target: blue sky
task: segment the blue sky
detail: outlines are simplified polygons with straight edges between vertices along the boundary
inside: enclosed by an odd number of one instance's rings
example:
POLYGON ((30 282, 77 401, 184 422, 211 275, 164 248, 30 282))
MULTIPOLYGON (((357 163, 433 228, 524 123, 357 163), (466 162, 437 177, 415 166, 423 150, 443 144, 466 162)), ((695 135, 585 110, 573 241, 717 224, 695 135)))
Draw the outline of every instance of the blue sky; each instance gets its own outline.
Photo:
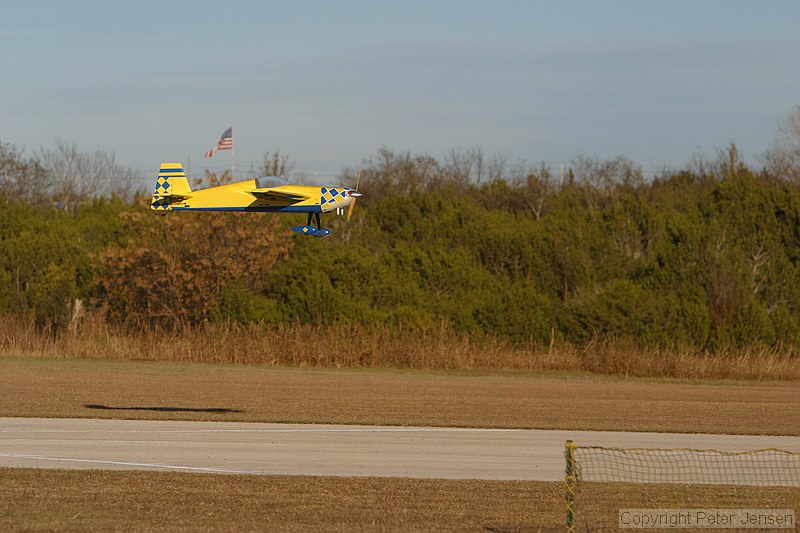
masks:
POLYGON ((780 120, 800 103, 800 2, 719 0, 540 2, 536 1, 250 2, 147 1, 63 1, 5 2, 0 19, 0 139, 31 152, 59 141, 75 142, 80 149, 113 151, 119 163, 152 174, 161 161, 191 161, 192 169, 227 167, 229 156, 224 151, 207 161, 202 157, 228 125, 234 125, 236 166, 241 172, 260 162, 265 151, 279 149, 310 176, 337 176, 344 167, 356 167, 382 147, 441 157, 451 150, 481 146, 488 153, 557 166, 580 154, 603 158, 626 155, 648 170, 685 165, 696 154, 712 155, 733 140, 752 162, 770 145, 780 120))

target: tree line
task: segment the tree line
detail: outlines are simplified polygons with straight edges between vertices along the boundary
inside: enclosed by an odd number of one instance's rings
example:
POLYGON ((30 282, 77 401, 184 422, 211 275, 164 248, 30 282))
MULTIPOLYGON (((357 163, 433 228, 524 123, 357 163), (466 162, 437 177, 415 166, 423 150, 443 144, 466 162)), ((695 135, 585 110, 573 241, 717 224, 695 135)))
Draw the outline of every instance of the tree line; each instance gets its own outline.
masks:
MULTIPOLYGON (((100 315, 109 323, 135 331, 227 321, 248 324, 392 325, 411 331, 432 331, 442 327, 480 337, 496 337, 516 343, 591 342, 599 336, 627 338, 649 345, 708 349, 755 344, 800 347, 800 192, 796 164, 791 161, 791 130, 774 143, 759 170, 745 165, 733 144, 713 161, 695 161, 682 170, 666 169, 649 177, 630 159, 577 157, 562 175, 542 164, 511 163, 501 156, 487 157, 480 148, 453 152, 441 159, 383 148, 358 168, 345 170, 341 179, 352 186, 358 177, 363 195, 350 222, 328 215, 332 236, 317 240, 288 232, 301 216, 239 213, 172 213, 164 217, 150 213, 146 195, 112 195, 96 183, 87 189, 49 183, 60 158, 27 158, 10 144, 0 146, 0 315, 23 317, 56 331, 76 322, 80 310, 100 315)), ((287 157, 267 152, 264 170, 291 170, 287 157)), ((109 164, 106 157, 76 153, 72 159, 109 164)), ((220 184, 231 177, 208 174, 205 182, 220 184)))

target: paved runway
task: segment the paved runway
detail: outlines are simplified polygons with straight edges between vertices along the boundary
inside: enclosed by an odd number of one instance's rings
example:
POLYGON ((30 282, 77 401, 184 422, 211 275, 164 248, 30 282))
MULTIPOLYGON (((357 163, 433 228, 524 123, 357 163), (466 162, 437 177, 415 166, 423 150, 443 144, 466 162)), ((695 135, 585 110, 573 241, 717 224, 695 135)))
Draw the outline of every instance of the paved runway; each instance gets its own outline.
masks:
POLYGON ((128 469, 223 473, 331 476, 355 476, 558 481, 564 478, 564 442, 570 438, 578 444, 626 447, 681 447, 703 449, 746 450, 772 447, 800 451, 800 437, 568 431, 354 426, 90 419, 42 419, 0 418, 0 467, 128 469))

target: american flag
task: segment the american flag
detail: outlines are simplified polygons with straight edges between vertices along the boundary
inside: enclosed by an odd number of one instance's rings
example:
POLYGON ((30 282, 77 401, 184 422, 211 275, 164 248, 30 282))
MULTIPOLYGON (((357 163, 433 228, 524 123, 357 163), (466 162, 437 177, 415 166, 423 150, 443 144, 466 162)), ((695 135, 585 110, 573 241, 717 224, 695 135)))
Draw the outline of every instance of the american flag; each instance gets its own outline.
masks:
POLYGON ((221 137, 216 146, 205 153, 205 157, 208 158, 213 157, 217 150, 231 150, 233 147, 233 139, 232 126, 224 131, 221 137))

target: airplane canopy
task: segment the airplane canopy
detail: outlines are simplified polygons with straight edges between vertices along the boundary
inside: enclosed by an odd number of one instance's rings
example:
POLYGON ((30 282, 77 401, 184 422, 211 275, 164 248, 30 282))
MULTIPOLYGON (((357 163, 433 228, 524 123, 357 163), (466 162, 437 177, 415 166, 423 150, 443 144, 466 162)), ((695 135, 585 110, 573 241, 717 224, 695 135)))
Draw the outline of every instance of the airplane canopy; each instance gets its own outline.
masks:
POLYGON ((259 189, 270 188, 288 185, 288 180, 282 176, 263 176, 256 179, 256 188, 259 189))

